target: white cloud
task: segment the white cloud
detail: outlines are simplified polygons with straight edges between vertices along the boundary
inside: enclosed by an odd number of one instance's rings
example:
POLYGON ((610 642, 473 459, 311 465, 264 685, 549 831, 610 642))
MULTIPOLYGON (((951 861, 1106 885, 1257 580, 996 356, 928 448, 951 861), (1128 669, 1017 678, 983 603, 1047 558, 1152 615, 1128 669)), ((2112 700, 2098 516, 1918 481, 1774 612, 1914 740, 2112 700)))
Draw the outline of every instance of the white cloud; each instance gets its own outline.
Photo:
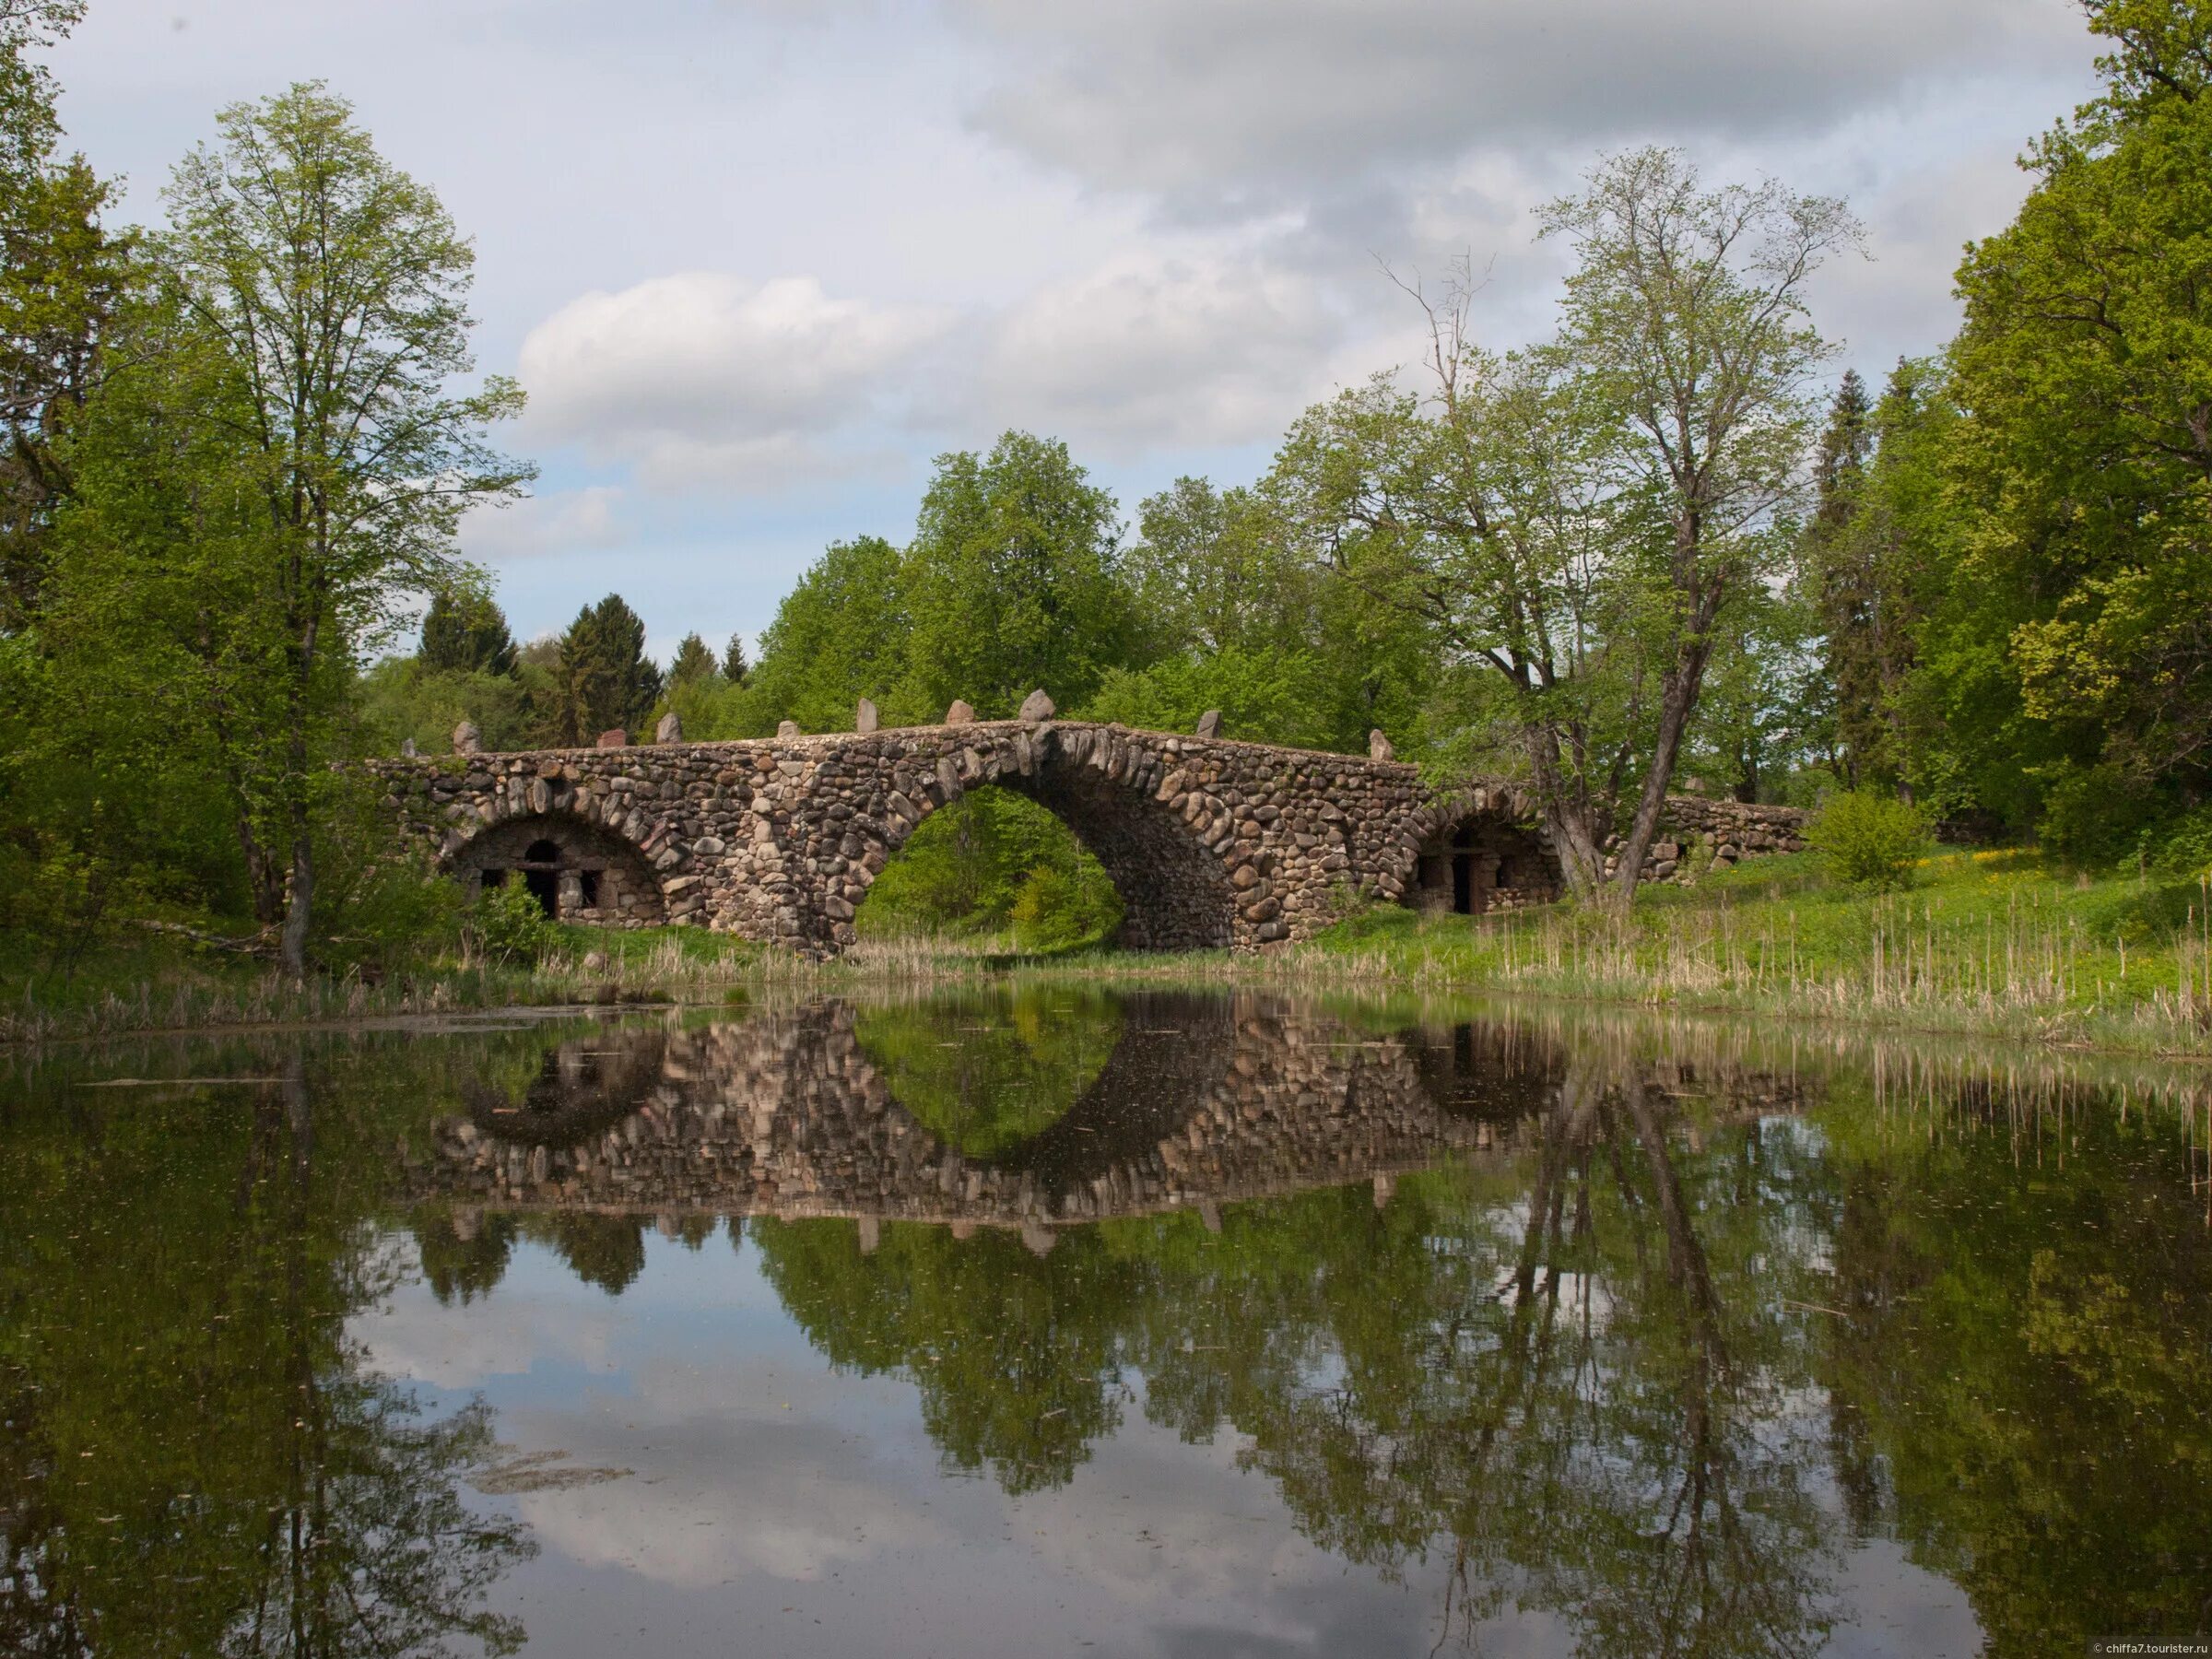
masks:
POLYGON ((563 306, 531 331, 521 347, 518 372, 531 398, 527 429, 541 441, 574 443, 593 458, 632 463, 641 482, 659 488, 696 485, 759 486, 852 465, 826 438, 863 422, 875 408, 887 380, 945 326, 940 312, 831 297, 812 276, 786 276, 758 283, 722 272, 691 271, 645 280, 617 292, 591 292, 563 306))
POLYGON ((1656 133, 1676 138, 1806 132, 1914 88, 1994 74, 2061 73, 2084 55, 2080 13, 2065 0, 1798 0, 1783 6, 1767 0, 1548 0, 1541 6, 1488 0, 1441 7, 1430 0, 1135 0, 1110 7, 1038 6, 1026 0, 955 0, 950 13, 997 56, 1000 70, 971 112, 981 130, 1027 154, 1097 183, 1233 208, 1311 194, 1333 182, 1409 162, 1444 162, 1476 147, 1571 142, 1578 152, 1656 133))
POLYGON ((465 517, 460 535, 464 550, 470 558, 496 563, 530 556, 605 548, 615 545, 623 535, 615 511, 624 493, 618 486, 596 485, 541 494, 503 504, 475 508, 465 517))
POLYGON ((1218 446, 1272 438, 1305 402, 1324 390, 1327 359, 1345 334, 1344 324, 1314 281, 1255 258, 1132 256, 1059 283, 1044 285, 1006 312, 979 321, 972 377, 958 391, 974 426, 1026 426, 1131 453, 1184 445, 1218 446))

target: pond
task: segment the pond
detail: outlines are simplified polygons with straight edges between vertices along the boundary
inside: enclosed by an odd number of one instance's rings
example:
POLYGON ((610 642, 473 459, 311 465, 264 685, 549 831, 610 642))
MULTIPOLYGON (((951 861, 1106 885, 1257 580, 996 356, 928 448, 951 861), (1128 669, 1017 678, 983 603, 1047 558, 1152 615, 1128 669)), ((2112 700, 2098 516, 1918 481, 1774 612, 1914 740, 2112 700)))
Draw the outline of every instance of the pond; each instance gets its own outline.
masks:
POLYGON ((1567 1012, 1042 984, 898 998, 584 1015, 565 1011, 0 1056, 0 1652, 40 1655, 767 1654, 2041 1654, 2205 1634, 2212 1578, 2212 1076, 2146 1064, 1567 1012))

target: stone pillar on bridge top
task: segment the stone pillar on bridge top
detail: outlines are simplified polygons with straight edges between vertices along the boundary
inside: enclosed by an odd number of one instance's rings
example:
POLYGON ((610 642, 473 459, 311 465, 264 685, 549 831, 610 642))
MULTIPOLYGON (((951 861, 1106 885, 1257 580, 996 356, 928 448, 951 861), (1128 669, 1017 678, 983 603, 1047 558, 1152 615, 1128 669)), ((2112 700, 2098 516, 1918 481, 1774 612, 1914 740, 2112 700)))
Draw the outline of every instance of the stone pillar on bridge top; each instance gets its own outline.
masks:
POLYGON ((1388 736, 1379 729, 1371 730, 1369 740, 1369 753, 1371 760, 1381 761, 1390 761, 1394 759, 1394 747, 1388 736))
POLYGON ((457 724, 453 733, 453 747, 455 754, 467 756, 482 753, 481 734, 474 723, 465 720, 457 724))
POLYGON ((863 697, 857 701, 854 729, 856 734, 865 735, 876 733, 879 728, 879 714, 876 704, 868 698, 863 697))
POLYGON ((680 743, 684 740, 679 714, 672 710, 662 717, 655 730, 655 742, 665 744, 680 743))
POLYGON ((947 710, 943 724, 947 726, 966 725, 973 723, 976 715, 972 707, 964 700, 956 700, 947 710))
POLYGON ((1218 737, 1222 717, 1219 709, 1209 709, 1201 715, 1195 727, 1195 735, 1203 739, 1214 739, 1218 737))
POLYGON ((1055 706, 1047 693, 1041 688, 1030 692, 1020 706, 1018 717, 1024 724, 1039 724, 1052 719, 1055 712, 1055 706))

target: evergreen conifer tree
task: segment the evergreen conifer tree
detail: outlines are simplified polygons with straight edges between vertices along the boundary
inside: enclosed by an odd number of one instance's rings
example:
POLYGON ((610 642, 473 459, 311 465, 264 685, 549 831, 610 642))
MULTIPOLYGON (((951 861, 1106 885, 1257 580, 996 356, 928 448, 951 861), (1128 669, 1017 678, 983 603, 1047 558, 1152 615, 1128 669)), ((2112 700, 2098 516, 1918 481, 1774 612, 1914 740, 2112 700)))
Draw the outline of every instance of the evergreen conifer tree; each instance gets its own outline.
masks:
POLYGON ((722 665, 723 677, 733 686, 741 686, 747 684, 750 670, 741 633, 733 633, 729 640, 722 665))
POLYGON ((420 658, 426 668, 441 671, 478 672, 505 675, 514 672, 517 652, 502 610, 488 597, 442 592, 434 595, 422 625, 420 658))
POLYGON ((675 686, 706 679, 718 673, 718 663, 700 634, 693 632, 687 635, 680 643, 667 674, 668 685, 675 686))
POLYGON ((572 744, 589 743, 601 731, 615 727, 631 729, 641 724, 662 693, 660 670, 644 656, 645 625, 619 596, 611 593, 596 605, 583 607, 560 641, 559 678, 564 699, 564 737, 572 744))

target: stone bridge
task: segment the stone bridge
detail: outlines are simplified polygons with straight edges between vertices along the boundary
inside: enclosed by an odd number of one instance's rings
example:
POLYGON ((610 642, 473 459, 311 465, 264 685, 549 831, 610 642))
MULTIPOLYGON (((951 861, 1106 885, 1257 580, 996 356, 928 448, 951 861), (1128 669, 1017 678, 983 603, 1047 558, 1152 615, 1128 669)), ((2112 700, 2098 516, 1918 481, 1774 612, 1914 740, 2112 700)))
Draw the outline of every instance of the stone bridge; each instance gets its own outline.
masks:
POLYGON ((1031 1136, 989 1156, 968 1155, 932 1131, 900 1098, 856 1030, 855 1008, 835 1001, 713 1025, 606 1031, 559 1046, 519 1100, 481 1094, 465 1117, 441 1119, 410 1182, 414 1198, 470 1210, 551 1209, 670 1217, 699 1214, 916 1220, 1020 1229, 1041 1249, 1049 1227, 1187 1206, 1212 1206, 1319 1186, 1392 1179, 1453 1150, 1508 1149, 1556 1085, 1564 1062, 1550 1045, 1508 1033, 1380 1034, 1288 1011, 1264 994, 1206 1000, 1153 993, 1119 998, 1122 1034, 1102 1068, 1059 1116, 1031 1136))
MULTIPOLYGON (((370 762, 389 791, 386 806, 435 849, 441 865, 472 884, 522 880, 561 919, 621 925, 692 922, 820 957, 852 944, 855 910, 888 861, 931 813, 984 784, 1014 789, 1054 811, 1100 862, 1124 900, 1124 947, 1252 949, 1316 933, 1361 896, 1470 912, 1555 899, 1560 876, 1528 799, 1512 783, 1484 781, 1440 793, 1377 740, 1371 757, 1356 757, 1045 718, 721 743, 659 743, 514 754, 475 754, 370 762)), ((1677 837, 1698 836, 1705 863, 1796 847, 1800 814, 1679 796, 1672 805, 1677 837)), ((1683 870, 1683 840, 1662 840, 1644 877, 1663 880, 1683 870)))

